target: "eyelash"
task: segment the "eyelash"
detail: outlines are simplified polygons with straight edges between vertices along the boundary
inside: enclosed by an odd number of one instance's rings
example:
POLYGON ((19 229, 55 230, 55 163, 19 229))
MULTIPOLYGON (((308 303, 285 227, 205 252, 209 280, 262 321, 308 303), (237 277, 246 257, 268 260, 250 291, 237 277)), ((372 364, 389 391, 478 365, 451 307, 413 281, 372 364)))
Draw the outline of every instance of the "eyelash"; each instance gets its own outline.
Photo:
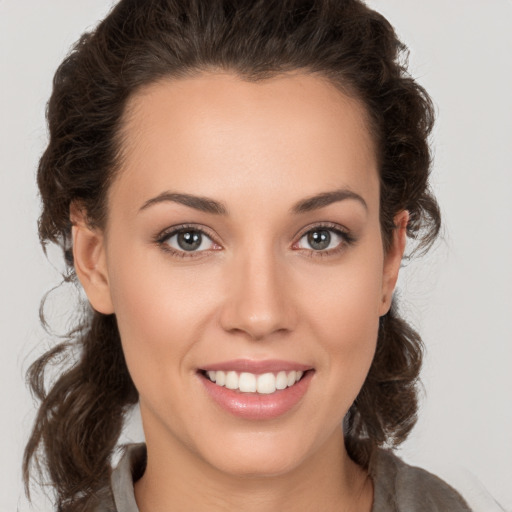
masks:
POLYGON ((341 238, 342 240, 339 245, 331 249, 327 250, 299 249, 297 250, 305 251, 305 256, 313 258, 321 258, 334 256, 344 251, 347 247, 355 244, 356 238, 347 230, 336 224, 325 222, 306 227, 298 238, 298 241, 293 244, 294 246, 299 243, 302 238, 312 232, 319 231, 328 231, 335 234, 341 238))
MULTIPOLYGON (((343 251, 348 246, 353 245, 356 241, 355 237, 347 230, 341 228, 339 225, 326 222, 307 227, 300 235, 292 247, 299 243, 308 234, 315 231, 328 231, 340 237, 342 241, 338 246, 332 249, 326 250, 303 249, 299 248, 297 250, 305 252, 305 256, 313 258, 318 257, 327 257, 336 255, 343 251)), ((169 246, 168 241, 170 238, 182 232, 190 231, 199 233, 209 238, 215 245, 220 245, 215 242, 214 237, 205 229, 196 225, 188 224, 184 224, 167 229, 156 236, 155 241, 161 249, 178 258, 196 258, 206 256, 220 249, 211 249, 199 251, 193 251, 177 250, 169 246)))
POLYGON ((160 247, 163 250, 178 258, 195 258, 207 256, 213 251, 218 250, 218 249, 198 251, 192 251, 188 252, 174 249, 167 243, 170 238, 182 232, 196 232, 209 238, 213 243, 217 245, 212 235, 202 227, 198 227, 197 225, 185 224, 166 229, 157 235, 155 241, 160 247))

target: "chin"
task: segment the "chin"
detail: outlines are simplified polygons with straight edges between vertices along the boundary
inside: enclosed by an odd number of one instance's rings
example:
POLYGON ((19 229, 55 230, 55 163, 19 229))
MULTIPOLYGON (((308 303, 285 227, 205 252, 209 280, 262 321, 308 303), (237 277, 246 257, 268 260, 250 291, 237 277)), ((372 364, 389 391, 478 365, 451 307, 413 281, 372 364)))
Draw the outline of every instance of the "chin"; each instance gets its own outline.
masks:
POLYGON ((274 451, 271 455, 262 451, 258 453, 251 450, 250 453, 244 452, 232 457, 224 457, 220 460, 210 461, 217 470, 232 477, 252 479, 260 478, 275 477, 291 473, 299 466, 302 461, 298 454, 289 454, 285 452, 274 451))
MULTIPOLYGON (((269 432, 267 427, 266 431, 243 435, 239 434, 233 436, 229 439, 219 439, 218 444, 203 451, 203 456, 209 465, 227 475, 244 478, 257 478, 274 477, 291 473, 306 463, 312 453, 316 452, 318 448, 302 436, 295 436, 289 432, 280 431, 269 432)), ((299 429, 294 433, 298 433, 299 429)))

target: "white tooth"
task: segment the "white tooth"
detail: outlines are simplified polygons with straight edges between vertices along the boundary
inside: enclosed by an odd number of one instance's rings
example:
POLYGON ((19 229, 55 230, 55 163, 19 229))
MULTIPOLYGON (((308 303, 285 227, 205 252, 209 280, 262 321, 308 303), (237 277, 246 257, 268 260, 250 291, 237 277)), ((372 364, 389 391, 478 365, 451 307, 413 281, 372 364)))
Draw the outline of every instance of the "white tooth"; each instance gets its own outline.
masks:
POLYGON ((296 374, 296 382, 298 382, 301 378, 303 375, 303 371, 297 371, 296 374))
POLYGON ((226 376, 225 372, 221 371, 217 371, 216 374, 216 384, 220 386, 225 386, 226 376))
POLYGON ((256 386, 256 376, 253 374, 244 372, 239 375, 239 390, 242 392, 256 392, 257 387, 256 386))
POLYGON ((281 390, 286 388, 288 384, 288 380, 287 375, 285 371, 281 371, 277 374, 276 379, 276 389, 281 390))
POLYGON ((259 375, 257 379, 257 392, 263 394, 270 394, 276 391, 276 377, 271 373, 264 373, 266 374, 259 375))
POLYGON ((291 371, 290 373, 289 371, 287 378, 287 382, 288 386, 292 386, 296 381, 296 373, 295 371, 291 371))
POLYGON ((214 371, 208 371, 207 374, 209 378, 212 382, 216 382, 216 372, 214 371))
POLYGON ((234 390, 234 389, 238 389, 239 383, 238 374, 234 371, 228 371, 226 375, 225 384, 226 388, 234 390))

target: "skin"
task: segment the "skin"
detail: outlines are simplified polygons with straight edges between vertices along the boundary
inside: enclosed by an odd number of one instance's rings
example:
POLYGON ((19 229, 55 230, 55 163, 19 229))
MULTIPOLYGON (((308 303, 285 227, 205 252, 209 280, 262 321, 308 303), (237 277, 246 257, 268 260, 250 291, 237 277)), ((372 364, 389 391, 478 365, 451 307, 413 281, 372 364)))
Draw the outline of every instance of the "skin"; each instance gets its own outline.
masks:
POLYGON ((163 81, 146 87, 130 100, 123 130, 123 165, 109 191, 107 224, 104 231, 88 227, 77 204, 71 208, 76 271, 95 310, 116 314, 128 367, 138 391, 148 453, 148 467, 134 488, 140 512, 172 510, 291 510, 371 510, 373 495, 372 481, 346 454, 340 423, 362 386, 375 352, 379 317, 388 311, 404 248, 407 212, 398 213, 390 251, 384 253, 379 220, 379 180, 374 146, 362 105, 317 76, 293 73, 252 84, 228 73, 208 73, 178 80, 163 81), (302 363, 315 368, 309 388, 296 407, 274 420, 244 420, 221 409, 206 393, 196 371, 205 364, 236 359, 281 359, 302 363), (186 223, 209 234, 200 249, 185 258, 168 250, 180 250, 175 239, 158 237, 164 230, 186 223), (207 213, 174 201, 151 201, 168 192, 208 197, 224 205, 226 214, 207 213), (312 249, 305 233, 326 223, 349 233, 353 241, 334 236, 329 250, 312 249), (309 197, 337 190, 348 191, 361 199, 348 197, 304 213, 293 212, 293 206, 309 197))

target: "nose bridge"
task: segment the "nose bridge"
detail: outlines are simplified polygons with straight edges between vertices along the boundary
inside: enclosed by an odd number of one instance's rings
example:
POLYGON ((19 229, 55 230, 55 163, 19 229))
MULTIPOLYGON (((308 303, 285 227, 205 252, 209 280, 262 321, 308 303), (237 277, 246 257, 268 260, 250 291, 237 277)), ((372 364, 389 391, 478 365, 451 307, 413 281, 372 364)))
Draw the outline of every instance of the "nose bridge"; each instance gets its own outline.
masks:
POLYGON ((294 323, 293 305, 289 293, 290 284, 287 280, 286 266, 270 243, 255 243, 246 249, 233 256, 233 260, 228 271, 228 296, 222 316, 223 326, 228 331, 242 331, 254 339, 261 339, 275 332, 292 330, 294 323))

